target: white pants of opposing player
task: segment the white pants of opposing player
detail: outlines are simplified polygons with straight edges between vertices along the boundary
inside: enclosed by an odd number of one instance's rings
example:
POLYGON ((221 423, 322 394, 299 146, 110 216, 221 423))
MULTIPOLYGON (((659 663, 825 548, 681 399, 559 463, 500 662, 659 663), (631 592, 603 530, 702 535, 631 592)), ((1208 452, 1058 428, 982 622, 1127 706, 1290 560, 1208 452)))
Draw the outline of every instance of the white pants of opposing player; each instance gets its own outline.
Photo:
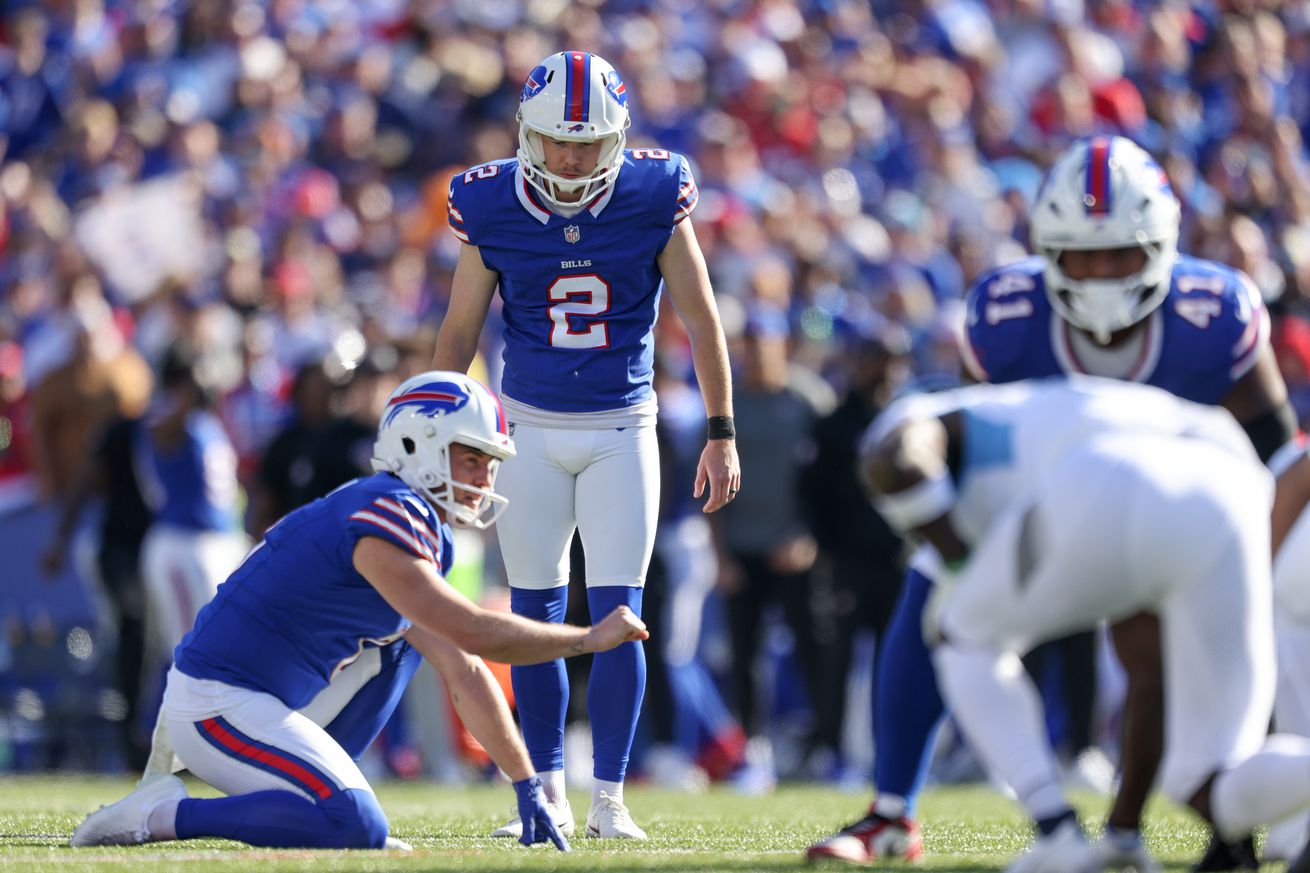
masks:
POLYGON ((569 575, 569 549, 575 529, 580 533, 585 554, 587 586, 643 586, 654 544, 659 498, 659 461, 654 426, 584 430, 538 427, 517 423, 514 432, 516 456, 502 464, 495 489, 509 500, 509 508, 496 525, 509 584, 515 588, 544 590, 566 585, 569 575))
POLYGON ((242 533, 198 531, 157 524, 149 528, 142 545, 142 575, 147 598, 148 615, 147 620, 157 647, 154 655, 165 664, 172 660, 172 651, 192 626, 198 612, 214 595, 218 587, 241 562, 249 549, 249 543, 242 533))
POLYGON ((1263 746, 1272 709, 1275 683, 1268 545, 1271 480, 1256 465, 1200 440, 1121 436, 1099 439, 1072 453, 1047 479, 994 520, 942 605, 938 622, 945 642, 935 655, 945 695, 974 747, 1023 800, 1032 785, 1058 783, 1057 769, 1040 729, 1040 706, 1034 694, 1016 694, 1005 704, 979 688, 994 676, 1018 689, 1019 656, 1040 642, 1146 610, 1160 616, 1165 677, 1165 753, 1161 775, 1162 788, 1177 801, 1186 802, 1210 774, 1245 760, 1263 746), (1026 719, 1030 731, 999 730, 997 725, 1026 719), (980 652, 993 652, 990 670, 978 670, 980 652))
MULTIPOLYGON (((1278 681, 1275 705, 1275 723, 1278 731, 1310 737, 1310 512, 1303 511, 1287 534, 1274 560, 1274 602, 1276 638, 1278 658, 1278 681)), ((1270 828, 1263 849, 1264 859, 1289 860, 1298 854, 1310 838, 1310 815, 1301 814, 1270 828)))

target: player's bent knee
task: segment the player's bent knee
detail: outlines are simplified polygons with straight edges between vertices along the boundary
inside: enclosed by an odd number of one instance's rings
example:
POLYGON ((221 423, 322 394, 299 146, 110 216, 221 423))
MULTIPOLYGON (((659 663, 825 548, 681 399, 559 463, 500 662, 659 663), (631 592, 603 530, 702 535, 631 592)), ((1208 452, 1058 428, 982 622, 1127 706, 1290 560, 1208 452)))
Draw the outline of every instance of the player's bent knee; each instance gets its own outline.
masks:
POLYGON ((389 832, 389 823, 375 795, 369 791, 358 789, 347 789, 319 802, 320 807, 338 827, 339 848, 383 848, 389 832))

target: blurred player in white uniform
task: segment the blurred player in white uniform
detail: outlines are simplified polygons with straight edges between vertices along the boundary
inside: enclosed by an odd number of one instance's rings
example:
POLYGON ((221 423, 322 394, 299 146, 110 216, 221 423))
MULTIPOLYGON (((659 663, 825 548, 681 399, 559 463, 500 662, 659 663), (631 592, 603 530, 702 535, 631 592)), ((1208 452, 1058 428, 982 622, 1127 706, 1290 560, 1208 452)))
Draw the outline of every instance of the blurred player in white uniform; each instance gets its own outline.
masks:
MULTIPOLYGON (((1270 460, 1270 466, 1277 478, 1272 519, 1271 541, 1273 554, 1274 618, 1278 659, 1278 678, 1274 722, 1279 732, 1310 736, 1310 512, 1305 511, 1310 502, 1310 444, 1301 440, 1288 445, 1270 460)), ((1302 852, 1310 838, 1310 816, 1303 813, 1270 827, 1263 846, 1262 857, 1265 861, 1290 860, 1302 852)))
POLYGON ((515 664, 602 650, 647 637, 643 624, 623 606, 592 628, 562 627, 480 609, 450 587, 442 576, 454 562, 451 524, 481 529, 493 523, 506 501, 494 491, 497 466, 515 452, 501 407, 493 393, 461 373, 428 372, 407 381, 393 393, 380 422, 373 463, 376 475, 354 480, 282 518, 200 612, 194 628, 177 648, 160 717, 185 768, 229 796, 189 799, 181 782, 169 773, 153 775, 129 796, 89 816, 69 840, 72 846, 133 844, 161 840, 219 837, 272 847, 405 848, 394 839, 375 795, 355 763, 389 718, 422 656, 432 662, 452 689, 461 718, 515 784, 525 843, 549 841, 566 851, 499 687, 477 653, 515 664))
MULTIPOLYGON (((726 347, 703 258, 689 218, 699 196, 686 158, 659 148, 624 149, 629 118, 626 87, 610 63, 587 52, 567 51, 547 57, 529 74, 520 98, 518 158, 485 163, 453 178, 448 222, 463 245, 454 277, 450 306, 437 340, 434 367, 464 372, 470 366, 497 287, 505 326, 502 392, 519 453, 504 469, 499 487, 514 504, 498 531, 516 614, 560 623, 566 611, 569 546, 579 530, 586 558, 588 605, 593 616, 625 604, 638 614, 657 523, 659 472, 655 432, 656 402, 652 385, 654 327, 661 293, 666 286, 690 336, 695 368, 707 411, 708 440, 697 467, 694 495, 709 494, 703 510, 711 513, 726 504, 740 487, 726 347)), ((623 783, 645 684, 645 655, 640 645, 630 645, 594 659, 588 691, 595 782, 587 824, 588 836, 645 839, 623 802, 623 783)), ((563 732, 569 690, 562 660, 513 670, 513 684, 525 741, 567 834, 574 827, 564 787, 563 732)), ((519 826, 516 819, 495 833, 511 837, 519 826)))
POLYGON ((1014 873, 1065 873, 1103 869, 1103 857, 1089 846, 1060 786, 1060 772, 1046 739, 1039 698, 1018 657, 1044 640, 1146 610, 1160 615, 1165 678, 1166 738, 1161 785, 1175 801, 1189 804, 1229 840, 1310 806, 1310 741, 1294 736, 1265 737, 1274 699, 1275 677, 1268 542, 1272 483, 1242 430, 1227 412, 1191 404, 1153 388, 1090 378, 967 388, 898 402, 873 424, 862 450, 862 468, 885 519, 934 543, 948 567, 928 612, 940 685, 972 745, 995 775, 1010 785, 1039 827, 1039 840, 1009 868, 1014 873))
POLYGON ((142 574, 148 602, 147 624, 155 645, 153 651, 158 664, 168 665, 175 647, 191 628, 198 611, 212 598, 219 585, 241 561, 250 545, 240 526, 236 454, 219 419, 211 411, 212 403, 195 370, 196 362, 188 352, 173 349, 163 363, 156 401, 139 433, 135 465, 154 518, 142 544, 142 574))

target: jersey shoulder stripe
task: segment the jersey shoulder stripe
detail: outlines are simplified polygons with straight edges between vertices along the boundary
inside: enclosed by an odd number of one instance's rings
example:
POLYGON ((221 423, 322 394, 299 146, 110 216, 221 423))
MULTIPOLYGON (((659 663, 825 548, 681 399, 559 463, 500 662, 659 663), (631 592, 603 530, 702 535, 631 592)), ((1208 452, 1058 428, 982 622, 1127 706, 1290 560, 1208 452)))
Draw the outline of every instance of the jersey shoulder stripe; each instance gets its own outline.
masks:
POLYGON ((413 528, 414 530, 434 553, 439 553, 440 546, 433 532, 424 525, 415 521, 409 510, 398 501, 384 497, 380 497, 375 501, 374 506, 394 516, 400 521, 413 528))
POLYGON ((420 540, 410 532, 406 531, 394 522, 382 517, 372 511, 362 510, 352 515, 350 519, 373 525, 388 532, 416 556, 428 560, 433 560, 432 554, 420 540))

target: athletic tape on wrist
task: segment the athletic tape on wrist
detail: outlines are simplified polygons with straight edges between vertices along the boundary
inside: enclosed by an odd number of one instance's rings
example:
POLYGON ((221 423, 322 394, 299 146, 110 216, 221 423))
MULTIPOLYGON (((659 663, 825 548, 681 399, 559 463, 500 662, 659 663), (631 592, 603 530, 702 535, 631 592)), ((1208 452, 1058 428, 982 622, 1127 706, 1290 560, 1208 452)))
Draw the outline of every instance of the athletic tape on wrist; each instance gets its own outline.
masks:
POLYGON ((873 500, 875 508, 888 524, 901 531, 908 531, 935 520, 948 512, 956 501, 956 491, 954 483, 949 474, 943 474, 894 493, 880 495, 873 500))

